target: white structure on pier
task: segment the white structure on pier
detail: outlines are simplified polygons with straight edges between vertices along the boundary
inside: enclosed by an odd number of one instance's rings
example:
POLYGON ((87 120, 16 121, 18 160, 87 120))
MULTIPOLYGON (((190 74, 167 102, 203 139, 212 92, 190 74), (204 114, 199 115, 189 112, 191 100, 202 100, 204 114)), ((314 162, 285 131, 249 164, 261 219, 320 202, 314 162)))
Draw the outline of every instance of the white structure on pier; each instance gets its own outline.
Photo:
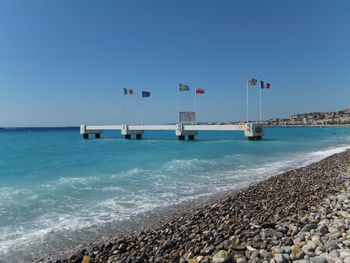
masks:
POLYGON ((263 125, 255 123, 247 123, 240 125, 228 125, 224 124, 220 125, 203 125, 185 124, 163 125, 130 125, 126 124, 120 125, 81 125, 80 129, 80 133, 82 134, 84 139, 88 139, 90 134, 95 134, 95 138, 100 138, 100 135, 106 130, 120 130, 122 135, 127 139, 131 139, 131 135, 135 135, 137 139, 141 139, 144 131, 151 130, 159 131, 162 130, 174 130, 176 135, 179 140, 184 140, 187 135, 189 140, 194 140, 195 135, 201 130, 212 131, 230 131, 239 130, 244 131, 244 135, 250 140, 260 140, 264 134, 264 129, 263 125))

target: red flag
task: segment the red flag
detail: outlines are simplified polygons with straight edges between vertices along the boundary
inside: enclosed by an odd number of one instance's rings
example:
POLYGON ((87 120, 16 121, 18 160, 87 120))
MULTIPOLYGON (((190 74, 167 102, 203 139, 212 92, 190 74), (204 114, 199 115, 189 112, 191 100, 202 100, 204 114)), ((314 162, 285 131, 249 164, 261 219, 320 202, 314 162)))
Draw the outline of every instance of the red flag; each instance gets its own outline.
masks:
POLYGON ((265 85, 266 88, 270 88, 270 83, 266 83, 266 87, 265 85))
POLYGON ((205 90, 203 89, 196 89, 196 94, 204 94, 205 92, 205 90))

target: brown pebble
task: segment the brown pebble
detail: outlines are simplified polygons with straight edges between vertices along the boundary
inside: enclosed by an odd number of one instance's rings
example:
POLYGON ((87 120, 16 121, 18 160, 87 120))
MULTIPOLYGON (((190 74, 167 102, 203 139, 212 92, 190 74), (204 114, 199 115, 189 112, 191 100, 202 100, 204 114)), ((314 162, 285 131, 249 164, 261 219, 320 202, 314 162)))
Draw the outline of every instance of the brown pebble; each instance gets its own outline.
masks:
POLYGON ((84 256, 82 262, 80 263, 92 263, 92 260, 90 256, 84 256))

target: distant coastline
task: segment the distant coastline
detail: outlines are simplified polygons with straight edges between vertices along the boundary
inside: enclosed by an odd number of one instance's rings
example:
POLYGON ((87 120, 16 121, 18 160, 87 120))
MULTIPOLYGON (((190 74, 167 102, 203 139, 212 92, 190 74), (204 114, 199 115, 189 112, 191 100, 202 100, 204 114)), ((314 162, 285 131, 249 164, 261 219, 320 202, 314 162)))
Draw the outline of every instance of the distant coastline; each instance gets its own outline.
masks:
MULTIPOLYGON (((273 118, 268 120, 258 121, 248 121, 254 123, 259 123, 264 125, 267 127, 350 127, 350 109, 346 109, 333 112, 316 112, 306 113, 294 114, 287 118, 273 118)), ((79 126, 69 126, 47 127, 43 127, 38 126, 34 127, 0 127, 0 130, 37 130, 64 129, 79 129, 79 126)), ((218 122, 214 122, 209 121, 205 122, 197 122, 194 124, 201 125, 238 125, 245 124, 247 121, 238 121, 218 122)), ((176 123, 164 123, 167 124, 178 124, 176 123)))
POLYGON ((287 118, 274 118, 269 120, 265 120, 264 123, 270 125, 309 125, 314 126, 314 125, 318 126, 327 125, 350 125, 350 109, 343 110, 332 112, 316 112, 296 114, 292 115, 287 118))
POLYGON ((266 125, 266 127, 282 127, 280 128, 287 127, 350 127, 350 124, 326 124, 322 125, 266 125))

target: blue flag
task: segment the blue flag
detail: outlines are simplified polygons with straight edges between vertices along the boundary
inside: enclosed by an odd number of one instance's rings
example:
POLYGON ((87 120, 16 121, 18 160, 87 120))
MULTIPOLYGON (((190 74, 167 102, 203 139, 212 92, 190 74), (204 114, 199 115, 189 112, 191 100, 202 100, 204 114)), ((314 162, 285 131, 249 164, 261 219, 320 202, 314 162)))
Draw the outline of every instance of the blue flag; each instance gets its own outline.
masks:
POLYGON ((142 91, 142 97, 150 97, 151 93, 148 91, 142 91))
POLYGON ((261 89, 264 89, 265 88, 265 84, 264 81, 260 81, 261 89))

